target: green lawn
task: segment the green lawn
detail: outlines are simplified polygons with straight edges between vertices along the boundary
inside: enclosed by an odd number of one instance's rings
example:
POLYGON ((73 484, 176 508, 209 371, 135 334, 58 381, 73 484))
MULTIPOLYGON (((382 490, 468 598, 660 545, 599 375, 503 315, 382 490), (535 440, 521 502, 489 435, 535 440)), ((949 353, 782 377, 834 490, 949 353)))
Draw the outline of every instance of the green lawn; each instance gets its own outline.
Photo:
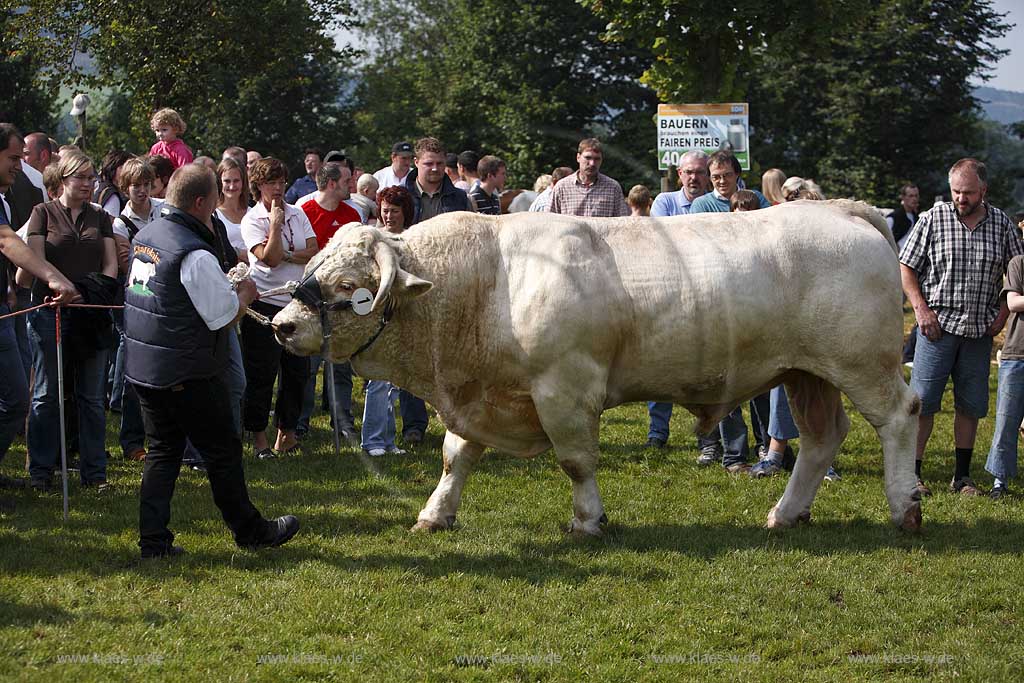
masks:
MULTIPOLYGON (((924 503, 925 532, 908 536, 888 523, 877 438, 858 414, 837 462, 844 481, 822 486, 810 525, 779 533, 763 529, 765 516, 786 485, 783 477, 761 482, 696 467, 690 416, 679 410, 673 418, 672 449, 645 451, 646 410, 634 405, 612 410, 603 419, 600 483, 611 524, 602 540, 580 540, 561 531, 571 515, 570 485, 549 454, 527 462, 489 454, 467 486, 456 531, 431 535, 408 533, 440 473, 440 428, 433 420, 428 443, 413 455, 384 457, 369 464, 352 451, 333 455, 322 415, 304 453, 282 461, 246 462, 252 497, 266 514, 296 513, 304 526, 298 537, 281 549, 254 554, 236 550, 219 518, 204 477, 185 471, 176 493, 173 526, 189 555, 171 561, 139 562, 136 543, 138 465, 117 458, 109 465, 116 492, 100 496, 71 485, 71 520, 62 524, 60 497, 3 492, 14 508, 0 519, 0 680, 106 680, 572 681, 1020 679, 1024 528, 1021 500, 960 499, 944 492, 952 470, 951 412, 940 415, 924 475, 937 493, 924 503)), ((982 485, 991 483, 982 469, 993 422, 982 421, 973 475, 982 485)), ((20 474, 25 449, 16 444, 0 468, 6 475, 20 474)))

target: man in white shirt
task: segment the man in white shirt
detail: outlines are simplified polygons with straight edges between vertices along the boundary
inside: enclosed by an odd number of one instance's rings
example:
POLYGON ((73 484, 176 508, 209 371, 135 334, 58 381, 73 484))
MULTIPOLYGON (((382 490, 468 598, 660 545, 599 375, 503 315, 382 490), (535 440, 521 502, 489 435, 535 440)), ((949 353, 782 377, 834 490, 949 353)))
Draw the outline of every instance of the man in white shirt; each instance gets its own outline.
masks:
POLYGON ((252 550, 284 544, 298 531, 299 521, 291 514, 267 521, 250 501, 243 471, 241 439, 230 423, 232 413, 227 389, 219 374, 227 352, 226 335, 258 295, 252 280, 241 281, 235 291, 224 275, 214 251, 212 216, 218 200, 215 176, 208 168, 191 164, 180 168, 173 176, 167 192, 167 212, 136 235, 125 298, 126 376, 135 386, 145 418, 150 448, 145 463, 140 494, 140 548, 143 559, 180 555, 184 550, 173 544, 174 535, 169 529, 171 502, 187 438, 203 454, 214 499, 238 546, 252 550))
POLYGON ((393 145, 391 155, 391 165, 381 169, 373 174, 377 181, 381 190, 391 186, 404 184, 405 180, 411 169, 413 157, 413 145, 408 142, 398 142, 393 145))

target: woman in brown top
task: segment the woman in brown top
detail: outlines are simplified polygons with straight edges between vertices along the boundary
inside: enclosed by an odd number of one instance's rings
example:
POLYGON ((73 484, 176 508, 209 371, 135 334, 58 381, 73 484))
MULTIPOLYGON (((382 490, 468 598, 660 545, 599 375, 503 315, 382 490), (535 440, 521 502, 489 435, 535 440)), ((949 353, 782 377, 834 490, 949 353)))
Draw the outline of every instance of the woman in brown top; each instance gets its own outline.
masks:
MULTIPOLYGON (((72 282, 80 281, 89 274, 100 272, 112 278, 117 276, 117 258, 110 216, 90 200, 96 175, 92 162, 82 152, 73 152, 64 156, 57 167, 64 189, 59 199, 35 206, 28 223, 28 244, 35 254, 54 266, 72 282)), ((31 483, 35 489, 49 489, 60 449, 59 414, 54 310, 47 308, 29 312, 29 330, 35 342, 33 353, 35 383, 29 419, 28 441, 31 483)), ((65 355, 66 368, 73 380, 78 407, 80 474, 82 485, 106 490, 105 421, 105 382, 107 350, 103 348, 83 348, 78 344, 65 355)), ((33 288, 33 303, 40 303, 48 293, 45 283, 37 282, 33 288)), ((65 313, 62 317, 62 335, 67 336, 74 324, 65 313)))

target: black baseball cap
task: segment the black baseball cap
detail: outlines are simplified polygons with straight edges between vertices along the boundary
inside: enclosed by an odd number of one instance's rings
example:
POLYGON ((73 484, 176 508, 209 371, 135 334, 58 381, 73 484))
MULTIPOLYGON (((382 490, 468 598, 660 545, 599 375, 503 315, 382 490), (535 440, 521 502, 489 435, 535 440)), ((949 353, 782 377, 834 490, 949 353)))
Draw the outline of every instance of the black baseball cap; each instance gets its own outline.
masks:
POLYGON ((344 162, 346 159, 346 155, 344 151, 332 150, 323 158, 323 163, 336 162, 344 162))
POLYGON ((413 154, 413 147, 411 143, 407 142, 398 142, 393 145, 391 152, 393 154, 413 154))

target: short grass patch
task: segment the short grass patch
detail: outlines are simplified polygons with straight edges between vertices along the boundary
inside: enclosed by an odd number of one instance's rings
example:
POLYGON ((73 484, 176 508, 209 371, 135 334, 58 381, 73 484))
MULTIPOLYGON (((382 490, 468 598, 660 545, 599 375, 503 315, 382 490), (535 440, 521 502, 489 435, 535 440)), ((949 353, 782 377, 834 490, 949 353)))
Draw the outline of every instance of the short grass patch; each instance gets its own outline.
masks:
MULTIPOLYGON (((673 418, 671 448, 645 451, 646 410, 633 404, 609 411, 602 421, 600 485, 611 523, 602 539, 580 540, 562 532, 571 514, 570 485, 549 454, 527 462, 489 453, 467 485, 456 531, 431 535, 408 533, 439 475, 441 430, 435 419, 426 444, 408 455, 368 460, 350 450, 335 456, 323 415, 300 455, 274 461, 245 460, 251 495, 265 515, 296 513, 304 525, 297 539, 281 549, 254 554, 235 549, 200 474, 182 471, 174 503, 173 527, 188 555, 167 562, 137 560, 138 464, 115 457, 109 466, 115 492, 100 496, 71 483, 71 520, 62 523, 60 496, 4 491, 3 500, 13 507, 0 520, 0 680, 562 681, 799 680, 1018 680, 1022 669, 1022 500, 961 499, 944 491, 952 472, 951 412, 940 414, 924 474, 937 494, 924 502, 925 532, 910 536, 891 526, 884 497, 879 440, 858 413, 837 462, 844 480, 822 486, 810 525, 780 533, 764 529, 764 517, 785 488, 785 477, 758 481, 696 466, 691 419, 680 409, 673 418)), ((973 471, 980 484, 991 480, 982 470, 993 422, 982 421, 973 471)), ((16 444, 0 468, 7 475, 20 475, 25 450, 16 444)))

